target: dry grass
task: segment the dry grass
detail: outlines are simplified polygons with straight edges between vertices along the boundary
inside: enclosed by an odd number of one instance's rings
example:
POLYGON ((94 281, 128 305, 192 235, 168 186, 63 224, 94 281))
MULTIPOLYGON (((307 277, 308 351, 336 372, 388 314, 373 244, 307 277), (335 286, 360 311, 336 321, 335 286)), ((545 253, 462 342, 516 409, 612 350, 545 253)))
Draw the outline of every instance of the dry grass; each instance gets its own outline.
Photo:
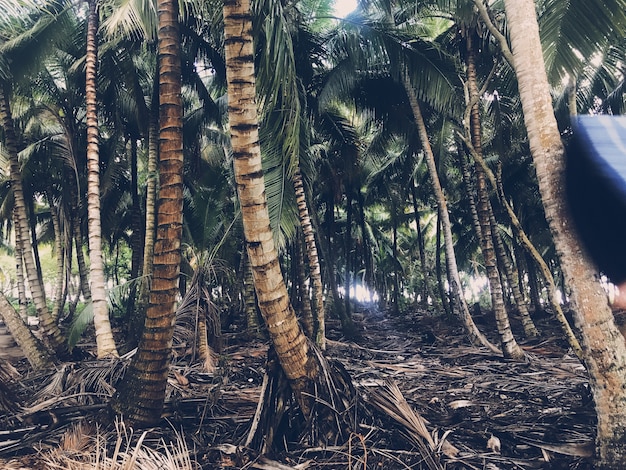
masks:
POLYGON ((148 432, 146 431, 136 438, 131 430, 126 427, 122 422, 117 422, 115 433, 107 435, 90 426, 79 423, 66 432, 62 439, 59 447, 39 452, 40 461, 50 470, 198 470, 200 465, 191 460, 189 451, 182 435, 177 433, 175 442, 167 443, 162 440, 157 449, 153 449, 143 445, 148 432))

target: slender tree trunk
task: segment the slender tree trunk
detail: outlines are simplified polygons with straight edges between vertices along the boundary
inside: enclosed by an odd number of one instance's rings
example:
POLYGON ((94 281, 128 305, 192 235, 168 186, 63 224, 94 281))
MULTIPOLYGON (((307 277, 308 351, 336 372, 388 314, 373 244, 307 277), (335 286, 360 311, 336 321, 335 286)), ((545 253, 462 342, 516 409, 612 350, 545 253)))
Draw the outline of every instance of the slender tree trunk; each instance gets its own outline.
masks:
POLYGON ((473 344, 478 343, 499 354, 500 350, 488 341, 486 337, 479 331, 472 318, 463 294, 454 249, 454 244, 445 195, 438 176, 434 155, 431 148, 426 128, 418 101, 414 91, 407 77, 403 74, 403 84, 408 97, 424 151, 429 172, 440 214, 444 238, 446 259, 452 292, 455 300, 461 311, 461 316, 470 340, 473 344))
POLYGON ((346 221, 344 241, 344 256, 345 260, 344 277, 344 303, 343 316, 341 317, 342 329, 346 330, 351 322, 352 313, 350 293, 351 289, 351 271, 350 254, 352 250, 352 199, 348 188, 346 191, 346 221))
POLYGON ((496 253, 505 273, 507 281, 511 289, 516 306, 520 315, 523 328, 526 336, 530 338, 539 336, 539 333, 530 315, 527 302, 523 295, 520 287, 518 270, 505 248, 503 240, 498 231, 497 223, 493 212, 493 208, 490 209, 490 220, 496 253))
POLYGON ((289 301, 272 234, 267 206, 258 132, 254 63, 254 49, 252 39, 252 19, 248 0, 226 0, 223 7, 229 117, 234 163, 234 171, 241 208, 246 246, 252 267, 254 281, 261 313, 264 319, 281 367, 287 377, 295 398, 306 420, 311 420, 315 404, 315 381, 319 373, 319 363, 298 323, 295 313, 289 301))
POLYGON ((51 356, 45 347, 34 335, 24 322, 20 315, 8 301, 4 295, 0 293, 0 315, 16 343, 21 349, 29 363, 35 370, 42 370, 49 369, 53 364, 51 356))
MULTIPOLYGON (((148 162, 147 166, 148 174, 146 184, 145 239, 144 243, 142 275, 149 279, 152 274, 155 235, 156 207, 157 190, 158 182, 157 164, 159 149, 159 133, 158 112, 154 111, 158 108, 158 84, 155 84, 155 90, 151 109, 149 114, 148 137, 148 162)), ((149 280, 142 289, 149 293, 149 280)))
POLYGON ((23 244, 21 243, 20 232, 18 225, 17 213, 15 209, 12 212, 12 216, 14 224, 15 240, 15 251, 16 273, 16 279, 18 294, 19 308, 19 312, 24 322, 27 322, 28 312, 28 302, 26 294, 26 290, 24 274, 23 257, 23 244))
POLYGON ((436 242, 435 267, 439 296, 446 315, 452 316, 454 312, 448 297, 446 290, 444 286, 442 265, 441 258, 442 247, 441 242, 441 218, 440 211, 439 209, 437 215, 436 242))
POLYGON ((99 146, 99 134, 96 91, 97 87, 97 59, 98 0, 88 0, 89 8, 87 34, 86 75, 86 104, 88 180, 87 184, 88 202, 88 226, 91 291, 96 341, 98 358, 118 355, 110 324, 105 285, 104 266, 102 254, 102 235, 100 215, 100 169, 99 146))
POLYGON ((55 290, 54 303, 52 315, 56 322, 58 319, 63 309, 65 302, 64 288, 65 274, 65 253, 61 227, 58 212, 53 202, 50 199, 49 203, 51 216, 55 238, 55 253, 57 268, 55 282, 55 290))
POLYGON ((134 357, 119 388, 114 406, 127 420, 138 425, 151 426, 160 422, 164 402, 171 355, 177 298, 179 293, 179 274, 180 270, 183 211, 183 108, 182 104, 181 49, 178 19, 178 5, 176 0, 158 0, 157 7, 159 21, 158 38, 159 88, 159 173, 161 182, 158 200, 156 240, 154 250, 154 269, 149 302, 142 334, 137 353, 134 357))
MULTIPOLYGON (((476 161, 475 166, 476 195, 477 193, 476 209, 479 225, 478 236, 489 282, 492 305, 503 352, 505 358, 519 360, 524 358, 525 354, 519 346, 512 332, 504 301, 502 286, 495 252, 490 220, 490 206, 489 195, 485 175, 481 166, 476 161)), ((482 155, 482 143, 479 101, 480 97, 477 83, 476 66, 476 47, 474 43, 474 32, 470 31, 466 36, 467 52, 467 79, 469 95, 468 110, 470 119, 466 122, 467 130, 471 135, 471 142, 477 154, 482 155)))
POLYGON ((306 248, 306 256, 309 266, 309 272, 312 290, 312 304, 314 315, 314 342, 324 350, 326 346, 325 329, 325 313, 321 273, 317 245, 310 215, 308 209, 301 172, 299 168, 294 175, 293 182, 299 214, 301 224, 306 248))
POLYGON ((261 339, 263 336, 259 319, 256 296, 251 266, 248 257, 247 252, 244 250, 241 255, 240 274, 243 284, 241 292, 243 307, 246 323, 247 332, 250 337, 261 339))
POLYGON ((581 334, 585 365, 589 373, 598 420, 597 431, 597 468, 608 469, 622 468, 626 459, 626 390, 626 342, 616 326, 604 292, 599 282, 597 273, 575 238, 575 227, 566 210, 564 194, 564 151, 555 117, 544 63, 534 2, 530 0, 504 0, 505 8, 512 47, 514 68, 517 75, 524 118, 546 216, 553 235, 567 284, 571 292, 570 297, 576 321, 581 334))
POLYGON ((411 189, 411 198, 414 211, 414 215, 417 233, 420 265, 423 277, 423 285, 421 294, 423 298, 424 305, 428 305, 428 299, 430 298, 435 302, 435 297, 433 294, 428 281, 430 276, 430 271, 427 264, 425 251, 424 240, 421 224, 421 218, 419 209, 414 181, 412 180, 410 185, 411 189))
POLYGON ((31 293, 38 315, 41 328, 53 348, 59 355, 64 356, 68 350, 61 332, 48 309, 42 279, 38 274, 33 255, 33 249, 30 236, 29 225, 23 191, 20 166, 18 157, 16 136, 10 109, 8 97, 4 84, 0 84, 0 123, 4 130, 5 146, 9 159, 11 188, 13 192, 16 215, 15 222, 15 229, 20 231, 19 237, 21 244, 24 264, 31 293))

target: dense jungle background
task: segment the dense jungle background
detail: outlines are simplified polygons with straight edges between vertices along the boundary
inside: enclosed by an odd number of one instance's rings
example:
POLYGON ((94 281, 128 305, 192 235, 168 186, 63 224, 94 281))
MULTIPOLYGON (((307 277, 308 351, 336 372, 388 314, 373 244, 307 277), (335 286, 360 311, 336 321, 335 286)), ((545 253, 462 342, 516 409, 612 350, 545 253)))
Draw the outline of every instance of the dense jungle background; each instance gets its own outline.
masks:
POLYGON ((566 201, 596 183, 585 173, 567 190, 566 171, 579 157, 575 122, 578 115, 618 116, 624 112, 626 2, 619 0, 570 1, 546 0, 362 0, 350 14, 338 15, 331 0, 87 0, 0 0, 0 237, 2 241, 0 314, 6 327, 0 333, 0 467, 5 468, 147 469, 244 468, 272 469, 461 468, 623 468, 626 457, 626 346, 621 330, 623 312, 616 304, 623 249, 603 242, 621 213, 594 206, 582 210, 615 270, 592 264, 566 201))

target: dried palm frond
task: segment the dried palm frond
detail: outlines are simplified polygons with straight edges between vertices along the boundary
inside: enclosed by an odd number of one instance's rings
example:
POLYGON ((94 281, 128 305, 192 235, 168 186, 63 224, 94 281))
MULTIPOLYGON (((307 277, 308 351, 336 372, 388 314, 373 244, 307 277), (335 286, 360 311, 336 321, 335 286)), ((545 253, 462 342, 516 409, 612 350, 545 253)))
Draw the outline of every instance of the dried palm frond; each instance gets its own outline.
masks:
POLYGON ((174 335, 174 348, 183 346, 183 354, 190 352, 192 363, 198 356, 203 362, 207 372, 212 372, 215 367, 214 349, 218 349, 221 332, 221 321, 218 309, 212 299, 211 287, 217 277, 220 270, 220 264, 214 260, 210 262, 200 263, 195 267, 193 276, 190 282, 186 293, 177 309, 176 316, 176 325, 174 335))
POLYGON ((98 430, 92 438, 92 445, 82 449, 73 449, 69 452, 62 448, 39 452, 46 469, 53 470, 197 470, 201 466, 191 459, 189 450, 182 434, 176 433, 174 442, 168 443, 161 439, 159 449, 152 449, 143 445, 147 435, 147 431, 137 437, 133 436, 132 430, 128 430, 123 423, 117 422, 115 435, 105 434, 98 430), (116 438, 113 442, 108 441, 110 437, 116 438))
MULTIPOLYGON (((109 397, 114 393, 115 385, 123 375, 129 360, 115 359, 85 361, 71 364, 64 364, 53 374, 48 378, 36 396, 37 401, 72 395, 87 397, 93 395, 109 397)), ((89 404, 89 402, 79 401, 78 404, 89 404)))
POLYGON ((438 470, 443 468, 436 453, 437 447, 433 438, 426 427, 426 421, 409 405, 395 382, 386 379, 383 385, 368 391, 367 401, 380 411, 388 416, 401 425, 404 433, 418 448, 422 457, 430 469, 438 470))

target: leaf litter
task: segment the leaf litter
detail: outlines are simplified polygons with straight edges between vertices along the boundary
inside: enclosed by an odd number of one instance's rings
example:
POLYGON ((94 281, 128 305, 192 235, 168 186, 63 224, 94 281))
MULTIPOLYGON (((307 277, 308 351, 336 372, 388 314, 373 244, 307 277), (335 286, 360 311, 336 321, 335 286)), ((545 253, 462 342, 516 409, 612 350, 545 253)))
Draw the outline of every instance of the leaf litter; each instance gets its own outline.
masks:
MULTIPOLYGON (((90 361, 64 365, 53 373, 17 375, 16 371, 28 369, 12 355, 9 362, 0 363, 0 369, 12 372, 3 376, 21 407, 0 409, 0 469, 62 468, 101 469, 149 469, 156 461, 168 468, 221 469, 523 469, 591 469, 596 421, 587 375, 579 360, 568 351, 550 317, 541 317, 537 322, 544 334, 541 340, 520 341, 529 359, 523 363, 507 361, 484 348, 467 345, 461 326, 454 320, 419 311, 400 317, 385 315, 373 308, 362 307, 354 317, 363 332, 358 340, 349 343, 342 338, 338 321, 328 320, 328 357, 341 361, 359 391, 360 403, 355 411, 359 425, 342 446, 306 447, 301 441, 285 439, 281 448, 263 455, 243 445, 254 415, 264 379, 267 345, 235 332, 226 335, 216 371, 208 374, 200 363, 190 363, 184 352, 184 344, 174 356, 162 426, 143 433, 131 433, 119 423, 107 428, 100 424, 111 420, 106 404, 114 390, 111 384, 123 374, 124 361, 90 361)), ((487 332, 491 321, 488 314, 478 320, 487 332)))

